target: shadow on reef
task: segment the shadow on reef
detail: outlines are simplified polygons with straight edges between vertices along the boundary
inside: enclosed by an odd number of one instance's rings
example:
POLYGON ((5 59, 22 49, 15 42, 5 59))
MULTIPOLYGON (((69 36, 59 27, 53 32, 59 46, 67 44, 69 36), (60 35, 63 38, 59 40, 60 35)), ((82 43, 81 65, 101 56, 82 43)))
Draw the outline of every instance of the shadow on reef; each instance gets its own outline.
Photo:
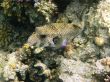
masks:
POLYGON ((64 12, 64 11, 69 3, 72 1, 70 0, 53 0, 53 1, 58 7, 58 12, 64 12))
POLYGON ((14 18, 13 18, 9 20, 10 19, 5 19, 5 17, 3 17, 3 15, 1 15, 0 16, 2 16, 2 17, 0 21, 0 49, 2 49, 6 51, 14 51, 19 47, 20 47, 26 42, 28 38, 35 29, 34 30, 34 25, 29 23, 28 19, 27 21, 24 22, 26 23, 20 22, 19 22, 14 18))
MULTIPOLYGON (((46 79, 48 78, 44 75, 40 75, 34 74, 33 78, 34 77, 36 77, 36 81, 39 82, 47 82, 46 79), (40 78, 40 79, 39 80, 39 78, 40 78)), ((24 81, 22 82, 36 82, 34 81, 33 81, 30 79, 30 75, 27 71, 26 76, 26 77, 24 81)), ((56 78, 58 79, 54 79, 50 81, 49 82, 63 82, 60 78, 56 78), (54 80, 55 80, 56 81, 54 81, 54 80)), ((18 73, 16 73, 17 76, 19 81, 22 81, 24 79, 20 79, 23 77, 18 73)))

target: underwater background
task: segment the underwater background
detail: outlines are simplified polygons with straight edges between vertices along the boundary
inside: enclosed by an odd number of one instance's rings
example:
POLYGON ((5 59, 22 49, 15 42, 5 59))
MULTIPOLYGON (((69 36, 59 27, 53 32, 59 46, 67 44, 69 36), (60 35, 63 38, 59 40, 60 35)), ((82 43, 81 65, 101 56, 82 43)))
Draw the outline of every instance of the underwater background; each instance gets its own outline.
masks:
POLYGON ((110 0, 0 0, 0 82, 110 82, 110 0))

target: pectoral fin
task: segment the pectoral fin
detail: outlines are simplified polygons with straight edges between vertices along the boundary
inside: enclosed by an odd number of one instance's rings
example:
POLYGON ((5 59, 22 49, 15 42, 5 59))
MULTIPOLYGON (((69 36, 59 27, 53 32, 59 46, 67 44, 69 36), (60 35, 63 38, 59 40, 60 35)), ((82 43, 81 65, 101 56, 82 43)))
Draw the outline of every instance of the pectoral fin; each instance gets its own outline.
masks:
POLYGON ((67 39, 64 39, 62 42, 61 47, 65 47, 67 44, 67 39))

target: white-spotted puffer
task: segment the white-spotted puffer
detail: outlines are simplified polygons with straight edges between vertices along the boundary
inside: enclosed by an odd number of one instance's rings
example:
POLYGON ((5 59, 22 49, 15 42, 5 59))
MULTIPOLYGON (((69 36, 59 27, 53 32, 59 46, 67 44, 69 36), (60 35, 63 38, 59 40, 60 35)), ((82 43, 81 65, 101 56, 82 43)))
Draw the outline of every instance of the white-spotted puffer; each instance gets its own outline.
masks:
POLYGON ((29 38, 27 42, 30 46, 37 45, 38 48, 39 46, 42 47, 42 45, 45 46, 51 45, 52 46, 56 46, 54 47, 61 45, 59 46, 66 44, 64 43, 69 42, 73 39, 78 35, 81 33, 82 29, 82 28, 74 24, 68 23, 50 23, 52 24, 43 25, 45 26, 36 27, 35 31, 29 38))

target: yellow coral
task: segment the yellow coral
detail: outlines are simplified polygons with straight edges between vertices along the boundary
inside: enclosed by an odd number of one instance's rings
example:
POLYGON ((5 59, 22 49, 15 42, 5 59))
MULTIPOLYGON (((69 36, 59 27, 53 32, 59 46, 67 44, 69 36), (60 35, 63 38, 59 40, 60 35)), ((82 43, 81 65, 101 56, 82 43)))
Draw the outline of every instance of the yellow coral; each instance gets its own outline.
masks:
POLYGON ((1 4, 2 7, 9 8, 9 6, 10 0, 4 0, 1 4))
POLYGON ((12 63, 14 64, 9 64, 10 67, 14 69, 16 68, 16 64, 12 63))
POLYGON ((37 54, 43 51, 45 49, 42 47, 38 48, 36 48, 34 52, 36 54, 37 54))
POLYGON ((24 50, 25 49, 29 49, 30 47, 30 45, 26 43, 26 44, 23 45, 24 50))

